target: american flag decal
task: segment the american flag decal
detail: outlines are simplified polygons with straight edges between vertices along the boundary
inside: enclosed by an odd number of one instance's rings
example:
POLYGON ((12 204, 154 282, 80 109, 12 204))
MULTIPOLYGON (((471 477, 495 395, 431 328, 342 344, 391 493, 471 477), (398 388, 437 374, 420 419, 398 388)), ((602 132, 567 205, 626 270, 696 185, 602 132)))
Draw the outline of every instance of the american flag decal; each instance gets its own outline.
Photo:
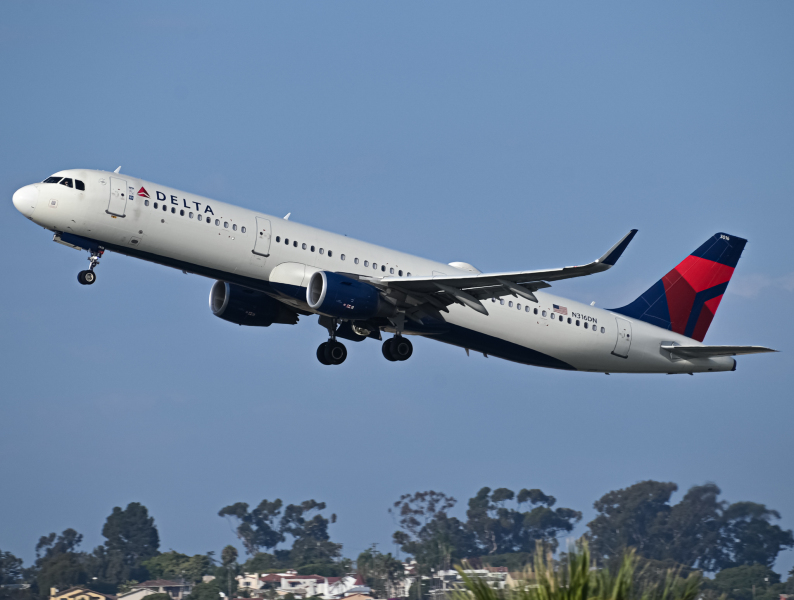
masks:
POLYGON ((568 313, 567 307, 560 306, 555 304, 553 304, 553 312, 558 313, 562 315, 567 315, 568 313))

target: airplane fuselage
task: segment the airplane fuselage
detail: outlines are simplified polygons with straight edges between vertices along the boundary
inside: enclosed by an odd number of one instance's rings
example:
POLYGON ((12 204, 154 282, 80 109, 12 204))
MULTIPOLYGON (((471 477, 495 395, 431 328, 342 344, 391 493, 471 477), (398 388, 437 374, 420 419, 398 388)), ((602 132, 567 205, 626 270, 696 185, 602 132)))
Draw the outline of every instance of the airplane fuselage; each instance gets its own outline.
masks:
MULTIPOLYGON (((307 302, 306 288, 313 272, 324 271, 371 277, 459 276, 472 274, 467 264, 454 266, 418 257, 259 212, 188 193, 123 174, 77 169, 55 174, 84 182, 84 190, 53 183, 35 183, 16 207, 31 221, 53 232, 94 240, 106 249, 215 279, 262 291, 303 314, 315 313, 307 302)), ((734 370, 736 363, 732 357, 680 359, 661 349, 662 344, 692 345, 693 339, 643 321, 541 291, 534 292, 537 302, 511 295, 484 300, 487 316, 460 304, 450 304, 442 322, 431 325, 407 323, 405 334, 421 335, 481 353, 529 365, 605 373, 686 373, 734 370)))

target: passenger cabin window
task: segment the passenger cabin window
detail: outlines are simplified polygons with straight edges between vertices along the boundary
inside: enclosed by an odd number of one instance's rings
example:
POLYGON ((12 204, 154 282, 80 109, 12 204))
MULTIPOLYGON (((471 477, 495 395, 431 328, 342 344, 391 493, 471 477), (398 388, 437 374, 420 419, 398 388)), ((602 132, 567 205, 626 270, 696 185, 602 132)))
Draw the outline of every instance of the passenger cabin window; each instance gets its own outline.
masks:
POLYGON ((229 228, 229 224, 228 222, 224 222, 224 228, 228 228, 227 229, 229 228))
POLYGON ((359 264, 359 260, 358 258, 354 258, 354 264, 359 264))
POLYGON ((237 225, 235 224, 234 223, 232 227, 233 231, 237 231, 237 225))
POLYGON ((307 244, 305 243, 302 244, 302 249, 305 250, 307 249, 307 244))
POLYGON ((54 184, 59 182, 61 178, 62 177, 58 177, 52 176, 53 177, 49 177, 42 182, 45 183, 52 183, 54 184))
POLYGON ((246 227, 244 226, 241 227, 241 232, 244 233, 246 233, 246 227))
POLYGON ((367 260, 364 261, 364 266, 367 267, 369 266, 369 261, 367 260))
POLYGON ((279 243, 280 243, 280 236, 276 236, 276 242, 279 243))
POLYGON ((330 250, 328 250, 328 256, 331 257, 332 257, 332 251, 330 250))
POLYGON ((191 212, 189 212, 189 218, 192 219, 194 218, 194 214, 191 210, 191 212))
POLYGON ((394 274, 394 268, 390 268, 390 274, 394 274))
POLYGON ((384 272, 386 271, 385 265, 381 265, 381 271, 384 272))
POLYGON ((344 261, 346 257, 345 254, 341 254, 343 255, 340 255, 340 259, 343 261, 344 261))
POLYGON ((164 204, 162 206, 163 211, 167 211, 168 207, 164 204))
POLYGON ((146 206, 149 206, 150 203, 148 199, 147 198, 144 202, 145 207, 146 206))
POLYGON ((298 246, 298 242, 296 241, 293 242, 293 247, 297 248, 298 246))
POLYGON ((220 223, 219 219, 216 219, 215 221, 215 225, 218 226, 220 225, 220 223))
POLYGON ((400 270, 399 269, 398 274, 401 278, 403 276, 403 272, 404 271, 400 270))
POLYGON ((65 178, 61 180, 60 184, 65 186, 71 188, 73 187, 73 183, 71 178, 65 178))
POLYGON ((319 254, 322 254, 320 255, 324 254, 324 250, 323 248, 319 248, 319 254))
POLYGON ((203 219, 203 216, 200 214, 197 215, 197 219, 200 223, 203 219))
POLYGON ((157 209, 159 208, 157 207, 159 207, 157 202, 156 201, 153 205, 154 208, 157 209))

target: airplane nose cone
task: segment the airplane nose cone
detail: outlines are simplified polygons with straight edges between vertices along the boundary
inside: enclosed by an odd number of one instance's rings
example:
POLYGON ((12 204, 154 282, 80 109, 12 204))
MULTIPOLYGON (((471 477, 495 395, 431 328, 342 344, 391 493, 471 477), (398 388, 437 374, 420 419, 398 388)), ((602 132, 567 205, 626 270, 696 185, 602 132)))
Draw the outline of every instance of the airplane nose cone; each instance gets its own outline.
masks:
POLYGON ((16 208, 20 212, 26 217, 30 217, 34 211, 38 200, 39 192, 36 186, 32 185, 27 185, 16 191, 13 195, 13 203, 16 208))

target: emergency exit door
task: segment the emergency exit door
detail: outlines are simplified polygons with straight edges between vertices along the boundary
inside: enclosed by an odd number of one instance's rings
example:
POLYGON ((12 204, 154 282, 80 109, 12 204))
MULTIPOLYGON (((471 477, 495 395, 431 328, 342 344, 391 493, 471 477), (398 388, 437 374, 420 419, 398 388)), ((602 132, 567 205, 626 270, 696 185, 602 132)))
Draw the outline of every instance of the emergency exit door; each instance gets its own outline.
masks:
POLYGON ((271 228, 269 220, 261 217, 256 217, 256 221, 257 227, 255 243, 253 253, 266 257, 269 256, 271 240, 271 228))
POLYGON ((615 347, 611 354, 627 359, 631 343, 631 326, 630 322, 624 319, 616 317, 617 329, 617 339, 615 347))
POLYGON ((112 215, 123 217, 125 216, 125 212, 127 199, 127 184, 126 180, 121 179, 114 177, 110 177, 110 196, 108 208, 106 212, 112 215))

